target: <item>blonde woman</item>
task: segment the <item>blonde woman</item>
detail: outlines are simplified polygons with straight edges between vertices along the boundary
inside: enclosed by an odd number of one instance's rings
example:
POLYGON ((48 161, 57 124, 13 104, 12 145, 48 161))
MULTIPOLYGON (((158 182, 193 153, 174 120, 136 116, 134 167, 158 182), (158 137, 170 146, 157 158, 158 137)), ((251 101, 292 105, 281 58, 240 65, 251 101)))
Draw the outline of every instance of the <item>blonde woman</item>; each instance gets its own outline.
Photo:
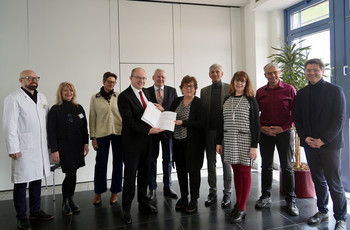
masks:
POLYGON ((51 108, 48 114, 48 124, 47 129, 49 145, 52 153, 51 157, 54 162, 60 163, 62 170, 65 174, 65 178, 62 184, 62 193, 63 197, 62 212, 66 215, 72 215, 73 211, 75 213, 80 211, 80 207, 74 202, 73 197, 76 185, 76 174, 78 168, 85 166, 85 162, 84 158, 88 153, 89 150, 88 145, 89 141, 88 138, 87 121, 84 108, 75 101, 76 93, 74 85, 68 82, 63 82, 58 86, 56 104, 51 108))

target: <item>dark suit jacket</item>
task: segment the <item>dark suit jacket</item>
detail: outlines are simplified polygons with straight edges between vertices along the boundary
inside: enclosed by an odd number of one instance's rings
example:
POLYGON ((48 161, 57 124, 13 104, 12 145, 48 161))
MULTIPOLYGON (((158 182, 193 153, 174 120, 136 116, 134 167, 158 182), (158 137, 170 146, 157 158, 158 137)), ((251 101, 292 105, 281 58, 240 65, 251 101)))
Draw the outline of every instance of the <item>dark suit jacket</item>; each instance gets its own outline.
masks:
MULTIPOLYGON (((200 94, 200 98, 207 113, 207 128, 209 128, 210 117, 211 113, 211 100, 212 84, 201 89, 200 94)), ((223 104, 225 98, 229 96, 230 84, 224 83, 222 83, 221 98, 221 108, 223 104)))
MULTIPOLYGON (((174 100, 174 99, 178 97, 177 93, 175 88, 168 86, 165 85, 164 88, 164 96, 162 106, 165 110, 165 111, 169 111, 172 103, 174 100)), ((150 98, 151 102, 157 103, 156 94, 155 89, 154 91, 154 86, 152 86, 148 88, 148 90, 150 94, 150 98)))
MULTIPOLYGON (((130 86, 120 94, 118 98, 118 105, 120 113, 122 117, 122 145, 123 151, 130 152, 142 152, 147 146, 150 140, 150 135, 148 135, 150 128, 146 123, 141 120, 144 110, 140 102, 133 91, 133 90, 130 86)), ((150 97, 149 93, 147 89, 143 88, 143 92, 146 97, 150 102, 150 97)))
MULTIPOLYGON (((165 110, 165 111, 169 111, 172 103, 173 103, 174 99, 178 97, 177 93, 175 88, 168 86, 164 86, 164 96, 162 106, 165 110)), ((154 87, 155 86, 150 86, 152 87, 147 88, 150 94, 150 101, 152 102, 157 103, 156 94, 154 87)), ((166 138, 170 138, 172 136, 172 132, 168 131, 165 131, 155 135, 164 135, 166 138)))
MULTIPOLYGON (((201 101, 198 97, 194 97, 191 106, 189 115, 189 119, 184 121, 183 122, 182 126, 187 127, 187 139, 186 154, 187 160, 186 158, 187 163, 186 167, 187 171, 196 170, 200 170, 203 164, 205 143, 205 135, 206 113, 204 107, 201 101)), ((183 99, 183 96, 175 99, 171 106, 170 111, 175 111, 178 106, 183 99)), ((173 152, 173 158, 176 163, 177 157, 176 152, 173 152)))
POLYGON ((345 97, 343 91, 340 87, 324 81, 322 87, 318 101, 310 101, 310 85, 309 85, 298 91, 295 104, 294 119, 295 124, 299 137, 300 135, 301 146, 308 147, 307 143, 305 141, 306 137, 319 138, 326 144, 320 148, 338 149, 344 146, 343 138, 343 133, 342 131, 345 123, 346 115, 346 110, 345 97), (317 103, 320 111, 315 111, 316 117, 310 117, 310 103, 317 103), (310 119, 317 119, 316 121, 318 125, 311 130, 310 119))

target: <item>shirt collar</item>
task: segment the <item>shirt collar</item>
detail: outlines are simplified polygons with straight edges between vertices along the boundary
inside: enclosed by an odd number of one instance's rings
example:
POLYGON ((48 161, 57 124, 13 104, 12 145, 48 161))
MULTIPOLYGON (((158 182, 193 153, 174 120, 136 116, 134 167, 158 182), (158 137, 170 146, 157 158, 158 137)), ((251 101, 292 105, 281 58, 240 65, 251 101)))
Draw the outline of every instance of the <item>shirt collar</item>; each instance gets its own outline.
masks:
POLYGON ((282 88, 285 88, 285 86, 281 80, 279 80, 278 86, 274 88, 269 88, 269 84, 268 82, 265 89, 267 90, 270 89, 282 88))
MULTIPOLYGON (((155 92, 156 91, 159 89, 160 88, 159 87, 158 87, 154 85, 155 92)), ((164 84, 162 87, 161 86, 160 89, 164 90, 164 84)))
POLYGON ((143 90, 142 89, 140 90, 131 85, 130 85, 132 89, 136 95, 139 95, 139 92, 143 90))

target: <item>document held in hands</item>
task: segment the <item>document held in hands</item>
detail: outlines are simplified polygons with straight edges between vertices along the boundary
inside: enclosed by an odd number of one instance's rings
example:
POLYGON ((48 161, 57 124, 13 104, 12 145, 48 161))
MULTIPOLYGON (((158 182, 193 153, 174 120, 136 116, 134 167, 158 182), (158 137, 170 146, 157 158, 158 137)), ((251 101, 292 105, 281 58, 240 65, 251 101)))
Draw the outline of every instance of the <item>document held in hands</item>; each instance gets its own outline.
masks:
POLYGON ((162 112, 158 109, 156 107, 152 102, 148 102, 147 106, 145 110, 141 119, 143 121, 150 125, 152 127, 168 130, 173 132, 175 127, 176 114, 175 112, 167 111, 162 112))

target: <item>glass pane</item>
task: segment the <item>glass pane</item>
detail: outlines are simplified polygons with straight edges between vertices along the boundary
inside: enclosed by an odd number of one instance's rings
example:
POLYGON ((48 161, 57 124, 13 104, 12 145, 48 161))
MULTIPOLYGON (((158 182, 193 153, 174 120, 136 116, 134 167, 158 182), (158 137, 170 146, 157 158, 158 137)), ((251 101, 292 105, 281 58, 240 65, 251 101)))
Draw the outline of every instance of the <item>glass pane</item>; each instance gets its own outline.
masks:
POLYGON ((325 19, 329 17, 329 1, 327 0, 312 6, 296 12, 295 13, 291 15, 291 28, 292 30, 312 23, 325 19))
POLYGON ((311 49, 309 55, 309 59, 314 58, 320 58, 326 65, 325 75, 328 76, 323 79, 329 82, 330 82, 331 71, 330 68, 330 56, 331 58, 330 49, 330 31, 328 28, 327 30, 318 32, 313 34, 309 34, 305 36, 295 39, 291 42, 296 43, 303 40, 304 40, 301 44, 300 42, 301 47, 310 46, 311 46, 311 49))

